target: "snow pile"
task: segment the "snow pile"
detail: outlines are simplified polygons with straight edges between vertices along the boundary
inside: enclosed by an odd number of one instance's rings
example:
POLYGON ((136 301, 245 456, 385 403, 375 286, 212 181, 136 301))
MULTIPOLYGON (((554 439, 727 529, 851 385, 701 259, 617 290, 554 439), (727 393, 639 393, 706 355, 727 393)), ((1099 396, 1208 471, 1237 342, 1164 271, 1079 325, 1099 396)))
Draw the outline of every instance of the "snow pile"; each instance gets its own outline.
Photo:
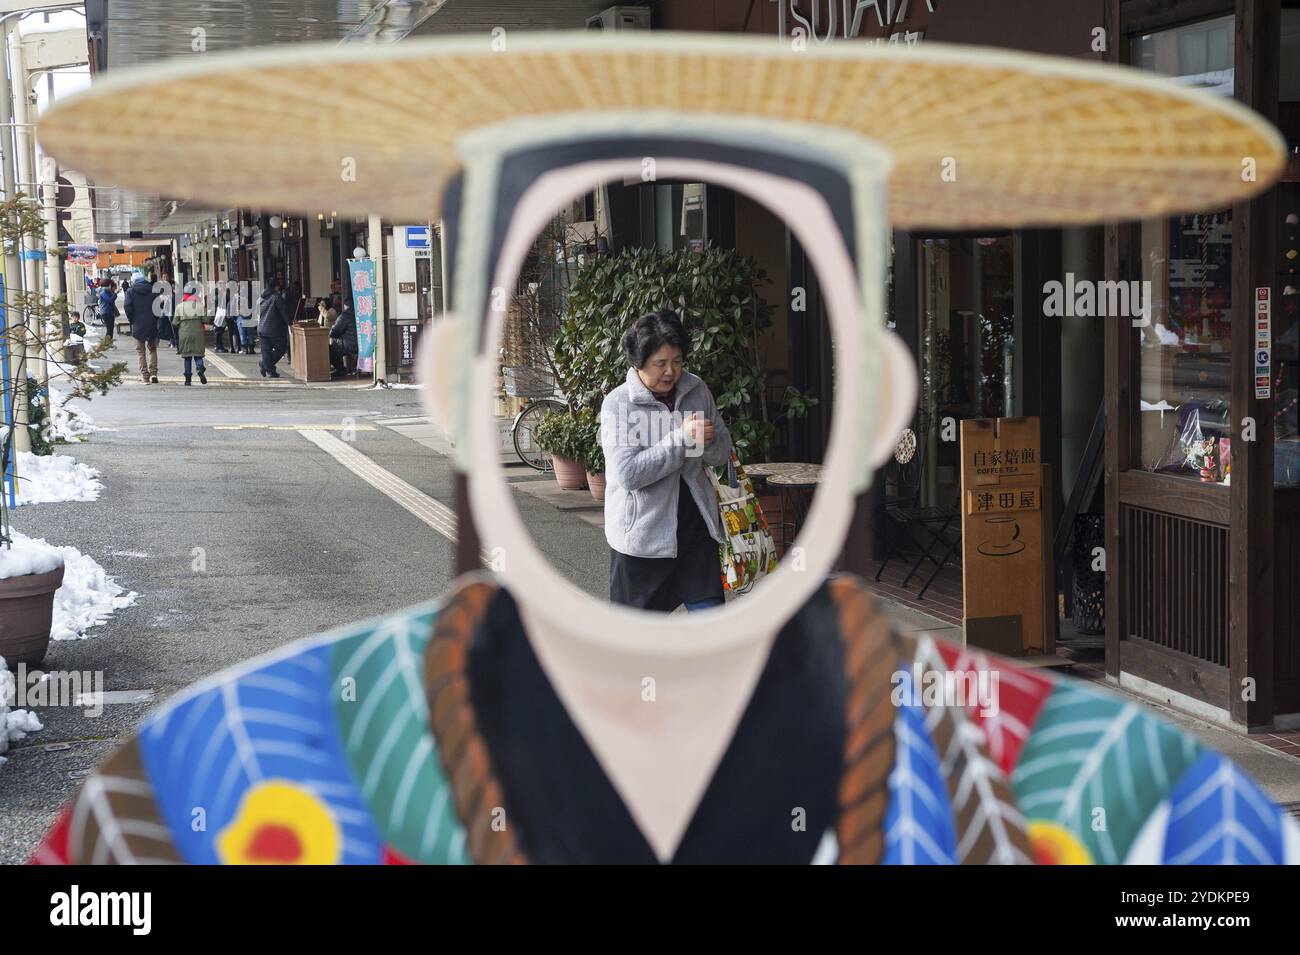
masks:
POLYGON ((56 441, 75 442, 98 430, 93 421, 85 412, 74 410, 66 404, 67 400, 53 388, 48 388, 48 397, 51 420, 51 438, 56 441))
POLYGON ((16 503, 20 506, 26 504, 97 500, 104 485, 96 479, 99 472, 66 455, 39 455, 29 452, 19 452, 16 457, 17 486, 16 503))
POLYGON ((0 577, 13 575, 3 573, 4 561, 21 562, 24 558, 11 556, 25 552, 38 555, 31 558, 34 573, 39 566, 49 571, 61 558, 65 569, 63 581, 54 598, 51 638, 55 640, 83 640, 91 627, 104 623, 114 611, 133 605, 137 595, 133 592, 128 593, 109 576, 98 562, 71 546, 53 546, 40 539, 33 539, 15 530, 13 545, 6 554, 0 547, 0 577), (49 567, 50 555, 52 551, 55 562, 49 567))
POLYGON ((0 579, 44 573, 51 571, 63 564, 63 556, 59 549, 39 539, 35 540, 14 530, 12 546, 6 547, 0 546, 0 579))
MULTIPOLYGON (((34 714, 26 710, 10 710, 16 699, 16 682, 14 676, 7 668, 4 658, 0 656, 0 755, 8 750, 10 742, 21 740, 29 733, 41 730, 43 726, 34 714)), ((6 762, 5 757, 0 756, 0 764, 6 762)))

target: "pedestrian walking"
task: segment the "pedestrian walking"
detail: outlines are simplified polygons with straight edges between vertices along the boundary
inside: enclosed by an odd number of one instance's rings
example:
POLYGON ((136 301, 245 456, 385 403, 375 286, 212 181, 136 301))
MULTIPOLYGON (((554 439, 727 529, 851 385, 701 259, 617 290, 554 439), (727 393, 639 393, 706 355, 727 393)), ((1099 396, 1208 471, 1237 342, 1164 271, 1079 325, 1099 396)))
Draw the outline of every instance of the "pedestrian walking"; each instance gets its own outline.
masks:
POLYGON ((184 386, 191 386, 192 365, 196 369, 201 384, 207 385, 205 361, 204 363, 205 345, 204 311, 198 298, 193 293, 186 293, 176 309, 175 318, 178 331, 177 340, 178 354, 183 358, 184 386))
MULTIPOLYGON (((214 352, 219 353, 224 353, 228 351, 224 344, 227 327, 237 325, 237 319, 228 315, 225 304, 217 304, 213 322, 214 330, 214 352)), ((231 352, 235 351, 235 344, 236 334, 232 328, 230 330, 231 352)))
POLYGON ((111 341, 115 334, 115 325, 119 312, 116 302, 117 294, 115 283, 107 277, 100 279, 97 300, 97 314, 105 329, 105 338, 111 341))
POLYGON ((276 369, 276 363, 288 352, 289 316, 286 302, 279 279, 273 282, 271 287, 264 289, 259 304, 258 334, 261 341, 261 360, 259 368, 263 377, 281 378, 276 369))
MULTIPOLYGON (((135 341, 141 381, 145 383, 157 383, 157 357, 158 331, 160 318, 155 307, 158 298, 147 275, 138 271, 124 297, 124 311, 130 323, 132 336, 135 341)), ((161 303, 156 307, 161 308, 161 303)))
POLYGON ((684 603, 688 611, 698 611, 724 603, 719 548, 726 540, 716 495, 704 467, 725 465, 730 459, 733 444, 706 383, 684 368, 690 341, 676 313, 667 310, 642 316, 624 335, 620 344, 630 366, 625 381, 605 397, 601 413, 601 441, 606 463, 605 533, 611 550, 610 599, 613 603, 669 613, 684 603))
POLYGON ((330 356, 332 368, 331 378, 342 377, 347 372, 346 357, 350 354, 354 361, 358 353, 358 343, 355 317, 350 308, 344 307, 341 311, 331 308, 327 314, 337 315, 330 326, 330 356))

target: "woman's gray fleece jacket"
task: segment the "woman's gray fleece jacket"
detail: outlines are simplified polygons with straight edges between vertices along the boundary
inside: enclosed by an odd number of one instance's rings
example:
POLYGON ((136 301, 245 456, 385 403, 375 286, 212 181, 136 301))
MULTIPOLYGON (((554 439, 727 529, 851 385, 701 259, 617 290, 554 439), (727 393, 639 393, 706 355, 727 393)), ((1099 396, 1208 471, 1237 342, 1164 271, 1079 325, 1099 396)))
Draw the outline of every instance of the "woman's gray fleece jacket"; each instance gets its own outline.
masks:
POLYGON ((681 479, 685 480, 714 540, 724 542, 715 492, 703 466, 727 464, 733 448, 730 434, 720 417, 709 389, 698 376, 686 371, 676 385, 675 411, 671 412, 642 383, 635 368, 629 369, 626 381, 605 397, 601 413, 601 441, 606 463, 605 531, 608 544, 615 550, 630 556, 669 558, 677 557, 677 512, 681 479), (713 422, 716 438, 705 447, 690 446, 682 427, 693 411, 713 422))

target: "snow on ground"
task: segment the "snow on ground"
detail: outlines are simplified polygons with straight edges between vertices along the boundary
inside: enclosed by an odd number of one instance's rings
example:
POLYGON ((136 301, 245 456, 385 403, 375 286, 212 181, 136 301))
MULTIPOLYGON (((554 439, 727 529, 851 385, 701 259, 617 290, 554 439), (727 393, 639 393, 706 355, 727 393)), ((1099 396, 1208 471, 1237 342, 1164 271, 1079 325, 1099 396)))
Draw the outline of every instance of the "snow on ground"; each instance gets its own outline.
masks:
POLYGON ((53 640, 74 640, 86 638, 88 629, 104 622, 114 611, 133 605, 138 594, 128 593, 109 576, 98 562, 73 547, 50 545, 41 539, 33 539, 14 529, 12 549, 0 548, 0 577, 11 576, 24 566, 31 566, 30 573, 52 569, 61 557, 65 570, 63 582, 55 595, 51 635, 53 640))
MULTIPOLYGON (((28 733, 42 730, 43 726, 37 717, 28 710, 14 710, 10 708, 16 699, 16 683, 14 675, 8 670, 4 658, 0 656, 0 754, 7 751, 10 743, 23 739, 28 733)), ((0 755, 0 765, 7 761, 4 756, 0 755)))
POLYGON ((51 386, 48 390, 49 396, 49 405, 52 419, 51 434, 52 439, 73 442, 81 441, 84 437, 98 430, 93 421, 84 411, 71 408, 66 403, 67 399, 51 386))
POLYGON ((6 547, 0 546, 0 579, 44 573, 51 571, 63 564, 63 556, 59 549, 39 539, 33 539, 14 530, 12 546, 6 547))
POLYGON ((370 390, 407 389, 421 389, 424 387, 422 383, 399 383, 377 382, 370 390))
POLYGON ((99 472, 67 455, 39 455, 29 452, 19 452, 15 460, 17 479, 16 503, 20 506, 26 504, 97 500, 104 485, 97 479, 99 472))

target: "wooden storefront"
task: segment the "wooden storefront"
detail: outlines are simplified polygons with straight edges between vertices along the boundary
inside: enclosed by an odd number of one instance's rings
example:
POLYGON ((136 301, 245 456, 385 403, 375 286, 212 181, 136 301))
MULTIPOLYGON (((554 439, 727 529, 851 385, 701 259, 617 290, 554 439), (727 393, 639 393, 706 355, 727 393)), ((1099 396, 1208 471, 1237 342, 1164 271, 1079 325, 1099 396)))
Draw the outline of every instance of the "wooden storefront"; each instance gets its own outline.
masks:
MULTIPOLYGON (((1240 729, 1294 727, 1300 713, 1300 601, 1293 595, 1300 580, 1300 476, 1288 462, 1295 451, 1296 330, 1299 281, 1288 279, 1288 252, 1300 226, 1286 223, 1285 182, 1249 202, 1176 221, 1114 224, 1105 229, 1106 278, 1153 282, 1156 314, 1147 328, 1116 320, 1106 325, 1106 671, 1122 684, 1166 694, 1174 703, 1240 729), (1257 305, 1265 288, 1271 308, 1271 363, 1263 371, 1269 387, 1259 390, 1257 305)), ((1290 145, 1300 141, 1300 103, 1279 104, 1283 7, 1295 5, 1272 0, 1106 0, 1107 59, 1155 69, 1175 58, 1184 79, 1217 88, 1279 124, 1290 145)))

